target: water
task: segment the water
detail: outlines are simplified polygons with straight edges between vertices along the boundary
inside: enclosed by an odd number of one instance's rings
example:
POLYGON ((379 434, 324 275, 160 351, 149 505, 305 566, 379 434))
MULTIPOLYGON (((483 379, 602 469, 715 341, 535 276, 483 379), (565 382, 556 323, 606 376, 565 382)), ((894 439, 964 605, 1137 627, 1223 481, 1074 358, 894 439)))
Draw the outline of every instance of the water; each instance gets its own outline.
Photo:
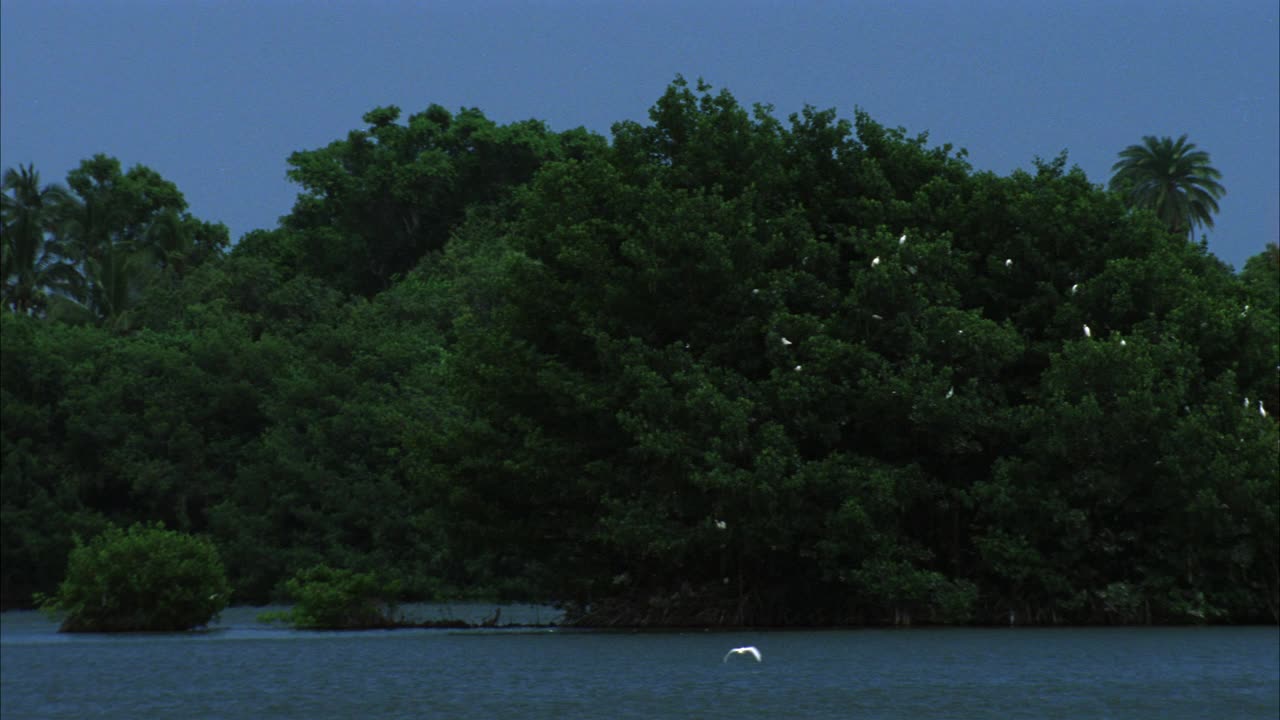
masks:
MULTIPOLYGON (((1220 718, 1273 720, 1280 716, 1280 629, 1269 627, 1223 628, 849 630, 838 631, 617 633, 546 630, 300 632, 256 622, 256 609, 230 609, 216 629, 198 634, 58 635, 54 624, 36 613, 0 614, 0 714, 5 720, 79 718, 307 718, 772 718, 1220 718), (721 662, 728 648, 754 644, 765 656, 762 664, 740 655, 721 662)), ((502 621, 551 620, 544 609, 506 608, 502 621)), ((484 617, 493 608, 454 608, 453 615, 484 617)))

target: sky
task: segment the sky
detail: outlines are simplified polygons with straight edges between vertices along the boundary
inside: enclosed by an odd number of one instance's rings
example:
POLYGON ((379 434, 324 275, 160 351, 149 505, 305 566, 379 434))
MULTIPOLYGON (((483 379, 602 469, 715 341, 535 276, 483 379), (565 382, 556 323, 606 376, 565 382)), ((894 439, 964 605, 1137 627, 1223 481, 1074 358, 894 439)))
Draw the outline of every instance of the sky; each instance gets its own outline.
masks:
POLYGON ((771 103, 781 119, 809 104, 850 119, 859 108, 880 123, 966 149, 973 168, 1006 174, 1063 152, 1096 183, 1106 183, 1118 151, 1148 135, 1188 136, 1221 172, 1227 192, 1208 238, 1210 252, 1237 268, 1280 236, 1280 4, 1275 0, 1005 0, 848 0, 841 2, 731 0, 464 0, 434 2, 309 0, 0 0, 0 167, 34 163, 44 182, 60 181, 84 159, 100 152, 154 169, 182 190, 195 217, 228 224, 233 240, 253 229, 275 227, 299 192, 285 177, 289 153, 323 146, 362 126, 361 115, 377 106, 398 105, 406 116, 435 102, 448 108, 477 107, 498 123, 537 118, 557 131, 582 126, 607 136, 612 122, 648 119, 648 110, 678 73, 730 91, 742 104, 771 103))

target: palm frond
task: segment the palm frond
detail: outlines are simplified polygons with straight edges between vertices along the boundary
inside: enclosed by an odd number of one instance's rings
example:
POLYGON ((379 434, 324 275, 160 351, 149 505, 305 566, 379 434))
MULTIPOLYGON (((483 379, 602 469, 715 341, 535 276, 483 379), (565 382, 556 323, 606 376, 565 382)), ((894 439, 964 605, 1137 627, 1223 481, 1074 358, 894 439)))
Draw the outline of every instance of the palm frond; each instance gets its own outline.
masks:
POLYGON ((1144 136, 1141 144, 1130 145, 1119 152, 1119 159, 1112 167, 1111 190, 1123 193, 1130 206, 1152 210, 1173 232, 1191 234, 1197 226, 1212 227, 1214 214, 1219 210, 1217 199, 1225 195, 1226 190, 1218 181, 1222 174, 1210 165, 1209 153, 1196 149, 1185 134, 1175 140, 1169 137, 1144 136))

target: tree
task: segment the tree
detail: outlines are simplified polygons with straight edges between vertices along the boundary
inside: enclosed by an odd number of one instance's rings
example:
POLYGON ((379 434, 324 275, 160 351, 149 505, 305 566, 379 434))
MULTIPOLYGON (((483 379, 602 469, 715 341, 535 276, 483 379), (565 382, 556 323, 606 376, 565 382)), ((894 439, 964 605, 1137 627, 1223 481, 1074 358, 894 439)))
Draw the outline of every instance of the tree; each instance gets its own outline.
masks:
POLYGON ((592 154, 604 147, 603 139, 578 130, 561 135, 549 131, 543 123, 531 120, 499 126, 477 109, 465 109, 454 115, 439 105, 431 105, 423 112, 411 115, 404 126, 396 123, 401 111, 393 106, 377 108, 363 115, 368 127, 320 149, 292 153, 288 177, 304 189, 276 238, 258 238, 258 251, 280 256, 270 245, 285 243, 298 264, 294 269, 320 278, 344 291, 371 296, 413 268, 425 254, 442 249, 454 228, 471 211, 505 202, 514 188, 528 181, 543 163, 560 157, 592 154))
POLYGON ((142 235, 137 244, 140 249, 149 253, 151 262, 180 279, 194 266, 222 252, 229 245, 228 230, 222 223, 210 223, 198 220, 171 207, 158 211, 144 227, 142 235))
POLYGON ((3 279, 3 304, 14 312, 23 313, 41 312, 46 304, 46 289, 70 295, 78 295, 82 279, 73 264, 64 257, 65 252, 53 234, 57 228, 61 213, 72 198, 64 187, 54 184, 40 186, 39 175, 32 164, 6 170, 3 180, 2 215, 3 236, 0 240, 0 275, 3 279))
POLYGON ((130 310, 141 297, 144 290, 167 273, 180 277, 199 263, 221 253, 228 243, 226 226, 197 220, 186 212, 187 202, 176 186, 146 166, 137 165, 123 173, 119 160, 100 154, 84 161, 67 176, 72 193, 59 216, 60 252, 85 274, 85 291, 77 296, 79 307, 64 302, 57 310, 60 318, 75 321, 96 320, 118 331, 131 328, 130 310))
POLYGON ((1247 260, 1238 277, 1244 289, 1244 306, 1231 314, 1241 327, 1241 347, 1236 352, 1239 362, 1238 374, 1241 386, 1249 396, 1265 402, 1265 407, 1273 410, 1280 409, 1280 373, 1276 373, 1277 359, 1280 355, 1280 246, 1273 242, 1267 244, 1261 252, 1247 260))
POLYGON ((86 545, 77 543, 68 560, 67 574, 55 595, 43 599, 42 605, 48 612, 65 614, 61 632, 182 631, 209 624, 227 606, 231 592, 218 554, 211 541, 165 529, 160 525, 135 524, 127 530, 111 527, 86 545))
POLYGON ((1210 163, 1209 153, 1195 149, 1195 145, 1187 142, 1185 134, 1175 141, 1169 137, 1144 136, 1142 144, 1131 145, 1120 152, 1120 160, 1112 166, 1111 189, 1122 193, 1132 206, 1153 210, 1172 232, 1189 236, 1197 226, 1213 227, 1213 214, 1219 211, 1217 200, 1225 194, 1225 189, 1217 181, 1222 175, 1210 163))
POLYGON ((330 630, 390 628, 402 624, 397 614, 397 603, 400 587, 398 581, 381 579, 373 573, 363 573, 317 565, 299 571, 285 583, 286 592, 295 603, 291 610, 275 613, 263 613, 262 620, 286 622, 297 628, 330 630))
POLYGON ((242 601, 278 599, 288 577, 311 577, 322 605, 380 623, 368 578, 307 570, 322 565, 400 581, 403 601, 467 594, 562 603, 571 622, 606 625, 1006 622, 1013 610, 1019 622, 1258 622, 1280 617, 1280 458, 1275 453, 1280 405, 1280 253, 1273 244, 1237 274, 1152 212, 1136 212, 1059 156, 1005 176, 971 170, 960 153, 858 114, 852 123, 811 107, 781 123, 762 105, 746 111, 729 94, 677 80, 652 109, 650 124, 617 123, 611 144, 584 131, 550 135, 538 123, 496 127, 475 110, 452 115, 434 106, 401 126, 392 107, 368 114, 369 128, 290 161, 304 192, 280 228, 249 234, 227 256, 189 263, 201 241, 161 180, 96 157, 74 176, 79 225, 66 230, 111 327, 77 327, 9 312, 0 317, 5 356, 0 372, 0 595, 11 604, 54 589, 76 533, 88 538, 106 524, 145 521, 212 537, 242 601))
POLYGON ((30 607, 33 591, 52 592, 64 575, 66 561, 73 546, 73 534, 89 537, 99 534, 106 524, 100 514, 86 508, 81 499, 79 477, 69 462, 69 448, 64 430, 66 411, 56 399, 64 397, 70 383, 69 370, 73 364, 91 362, 108 338, 104 332, 95 327, 75 327, 9 312, 0 312, 0 477, 0 608, 30 607))

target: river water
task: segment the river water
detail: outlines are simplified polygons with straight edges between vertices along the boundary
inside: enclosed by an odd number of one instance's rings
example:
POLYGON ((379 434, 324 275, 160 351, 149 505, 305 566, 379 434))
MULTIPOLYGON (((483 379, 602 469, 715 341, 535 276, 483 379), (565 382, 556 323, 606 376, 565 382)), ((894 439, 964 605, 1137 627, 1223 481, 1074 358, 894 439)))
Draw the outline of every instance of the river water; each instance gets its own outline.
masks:
MULTIPOLYGON (((80 718, 231 719, 264 718, 922 718, 1275 719, 1280 716, 1280 629, 1273 627, 1020 629, 952 629, 626 633, 555 630, 411 630, 360 632, 302 632, 257 622, 258 608, 232 608, 210 631, 178 634, 59 635, 53 622, 34 612, 0 613, 0 715, 6 720, 80 718), (741 654, 722 661, 727 649, 746 645, 759 648, 763 662, 741 654)), ((532 622, 553 619, 544 609, 506 608, 502 620, 532 622)), ((454 608, 451 615, 483 617, 493 608, 454 608)))

